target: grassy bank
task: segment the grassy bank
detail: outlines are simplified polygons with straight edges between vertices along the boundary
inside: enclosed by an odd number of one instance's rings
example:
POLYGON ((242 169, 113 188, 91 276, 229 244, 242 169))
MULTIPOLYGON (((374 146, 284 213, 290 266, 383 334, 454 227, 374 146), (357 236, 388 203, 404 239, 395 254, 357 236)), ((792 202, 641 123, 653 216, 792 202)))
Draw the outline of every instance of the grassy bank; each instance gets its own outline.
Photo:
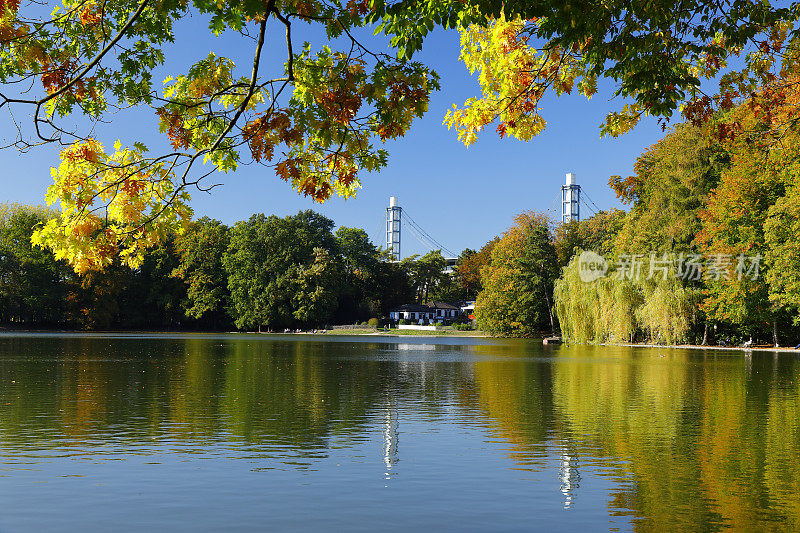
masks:
POLYGON ((470 337, 489 337, 492 336, 485 332, 476 330, 470 331, 448 330, 431 331, 421 330, 404 330, 392 329, 387 332, 380 331, 379 334, 386 336, 447 336, 470 337))
POLYGON ((452 329, 432 331, 422 330, 407 330, 391 329, 387 331, 371 329, 338 329, 336 330, 329 330, 324 334, 329 335, 362 335, 385 336, 447 336, 470 337, 487 337, 491 335, 481 331, 461 331, 452 329))
POLYGON ((616 344, 604 343, 599 345, 601 346, 643 347, 648 348, 692 349, 726 351, 757 352, 779 352, 800 354, 800 350, 787 346, 782 347, 762 346, 745 347, 741 346, 727 346, 705 345, 691 345, 687 344, 675 345, 641 344, 616 344))
POLYGON ((377 333, 377 329, 367 328, 362 329, 343 329, 327 330, 325 334, 328 335, 360 335, 373 334, 377 333))

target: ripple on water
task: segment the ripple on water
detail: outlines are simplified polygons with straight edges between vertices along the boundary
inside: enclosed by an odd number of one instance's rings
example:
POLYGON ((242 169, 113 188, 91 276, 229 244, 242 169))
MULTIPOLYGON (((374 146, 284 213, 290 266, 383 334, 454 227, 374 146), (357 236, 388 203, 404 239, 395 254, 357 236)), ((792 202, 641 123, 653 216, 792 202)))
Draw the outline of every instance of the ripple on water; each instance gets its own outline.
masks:
POLYGON ((754 354, 750 359, 686 350, 652 351, 626 348, 546 347, 526 341, 333 338, 329 339, 257 336, 3 335, 0 343, 0 531, 143 529, 197 530, 244 529, 461 529, 713 530, 727 527, 739 530, 800 530, 800 506, 796 497, 800 483, 800 361, 754 354))

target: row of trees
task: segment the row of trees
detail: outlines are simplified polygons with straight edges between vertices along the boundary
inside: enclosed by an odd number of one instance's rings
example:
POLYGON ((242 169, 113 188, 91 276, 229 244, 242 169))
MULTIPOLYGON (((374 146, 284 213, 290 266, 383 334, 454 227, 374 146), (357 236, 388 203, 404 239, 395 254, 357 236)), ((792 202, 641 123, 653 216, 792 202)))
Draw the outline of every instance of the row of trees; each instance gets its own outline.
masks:
POLYGON ((363 229, 340 227, 334 231, 333 221, 310 210, 282 218, 257 214, 230 227, 205 217, 191 223, 186 232, 150 249, 139 267, 131 269, 116 262, 101 271, 90 271, 78 276, 65 261, 55 259, 51 252, 30 244, 33 231, 58 214, 45 208, 16 205, 0 206, 0 323, 20 327, 122 328, 275 329, 322 326, 333 323, 350 323, 388 315, 389 309, 402 303, 474 298, 479 288, 479 266, 474 259, 481 254, 468 250, 461 255, 466 266, 461 276, 444 273, 445 261, 439 250, 393 263, 370 240, 363 229))
POLYGON ((632 205, 628 212, 613 210, 554 228, 544 216, 529 213, 518 216, 515 225, 502 236, 482 274, 484 292, 478 297, 477 314, 482 328, 499 334, 528 335, 548 327, 549 294, 553 294, 555 311, 563 335, 572 342, 736 342, 751 338, 778 344, 783 340, 794 344, 798 339, 797 323, 800 306, 800 164, 797 159, 800 135, 787 125, 779 140, 767 134, 754 134, 767 111, 756 105, 743 105, 703 126, 679 125, 637 159, 633 177, 611 177, 610 184, 623 202, 632 205), (611 270, 602 278, 589 282, 582 276, 580 251, 591 250, 608 259, 611 270), (623 257, 637 261, 636 272, 626 271, 623 257), (733 121, 746 125, 739 133, 725 128, 733 121))
MULTIPOLYGON (((719 335, 751 336, 779 343, 783 331, 794 341, 796 334, 790 327, 797 319, 800 302, 800 224, 798 218, 800 167, 797 160, 799 134, 789 129, 778 143, 768 136, 738 135, 711 124, 701 127, 681 125, 638 159, 635 176, 626 179, 614 178, 610 182, 622 200, 632 205, 613 241, 612 252, 619 254, 658 252, 710 258, 731 258, 730 275, 705 276, 677 283, 674 277, 660 286, 648 288, 625 279, 608 280, 609 288, 630 296, 617 311, 632 316, 631 323, 621 328, 591 327, 575 306, 574 291, 581 290, 575 276, 577 261, 570 263, 559 289, 562 324, 565 333, 579 340, 617 340, 643 332, 651 339, 672 342, 680 340, 708 341, 716 328, 719 335), (742 275, 740 258, 758 258, 757 264, 747 263, 748 275, 742 275), (653 321, 661 322, 659 328, 647 325, 653 321)), ((763 110, 745 104, 731 112, 737 120, 756 130, 763 110)), ((731 121, 731 116, 720 116, 718 125, 731 121)), ((597 306, 598 295, 586 303, 597 306)))
MULTIPOLYGON (((530 212, 519 215, 510 229, 478 250, 464 250, 453 276, 444 273, 445 261, 438 251, 392 264, 369 240, 364 230, 343 227, 333 232, 333 222, 309 210, 286 218, 258 215, 229 227, 207 218, 192 223, 188 231, 149 250, 139 268, 127 269, 116 263, 102 271, 89 271, 81 277, 43 250, 31 246, 32 230, 57 215, 48 209, 5 205, 0 212, 2 267, 0 278, 0 320, 6 323, 106 327, 237 327, 241 329, 278 328, 358 321, 383 316, 398 303, 477 298, 476 314, 480 328, 499 335, 526 336, 560 328, 567 339, 577 342, 739 342, 750 337, 779 343, 781 334, 793 342, 800 299, 800 168, 796 159, 800 137, 789 125, 777 138, 762 130, 765 112, 756 98, 703 125, 680 124, 639 158, 631 177, 612 177, 610 184, 630 210, 601 212, 585 220, 554 227, 546 216, 530 212), (683 266, 674 260, 660 276, 644 275, 662 258, 728 258, 727 273, 715 276, 681 276, 683 266), (594 250, 613 262, 610 274, 589 284, 581 277, 579 251, 594 250), (614 275, 613 258, 639 256, 639 276, 614 275), (737 258, 758 258, 745 277, 734 269, 737 258)), ((769 121, 792 119, 772 114, 769 121)))
MULTIPOLYGON (((164 267, 156 276, 169 284, 177 281, 157 258, 165 235, 180 231, 192 217, 190 189, 208 190, 207 176, 253 162, 267 166, 299 193, 321 202, 332 196, 352 197, 361 185, 360 178, 389 164, 385 141, 399 138, 427 111, 432 92, 440 90, 440 77, 429 67, 413 58, 434 28, 461 32, 461 60, 478 78, 480 93, 449 111, 443 120, 469 146, 492 123, 500 136, 529 141, 546 127, 542 109, 548 95, 576 92, 589 98, 605 85, 622 107, 611 109, 600 127, 601 135, 620 136, 648 115, 664 123, 677 116, 728 141, 724 150, 684 142, 687 153, 673 156, 676 173, 702 171, 701 181, 668 183, 686 217, 663 221, 672 213, 651 211, 644 220, 659 225, 657 249, 699 248, 720 253, 765 253, 765 280, 751 284, 706 283, 700 286, 699 323, 773 323, 773 333, 797 300, 797 194, 791 176, 796 142, 800 37, 798 6, 752 0, 720 2, 459 2, 270 0, 240 2, 119 0, 55 3, 15 0, 0 4, 0 106, 9 110, 11 136, 3 146, 27 152, 49 145, 63 147, 46 200, 62 210, 42 224, 33 237, 80 273, 117 270, 120 263, 133 267, 133 275, 164 267), (117 112, 131 109, 158 117, 158 135, 113 140, 120 131, 117 112), (182 32, 200 43, 206 23, 208 41, 224 35, 232 58, 211 54, 188 58, 176 46, 182 32), (262 60, 262 51, 277 37, 285 48, 285 64, 262 60), (319 37, 301 46, 291 25, 313 24, 319 37), (153 82, 160 71, 171 72, 161 85, 153 82), (279 36, 267 31, 268 24, 284 27, 279 36), (366 31, 380 36, 376 40, 354 37, 366 31)), ((527 334, 537 321, 550 322, 550 306, 525 317, 525 300, 506 305, 495 293, 512 275, 524 280, 522 287, 548 295, 557 273, 540 259, 553 252, 537 248, 537 224, 522 223, 502 238, 517 244, 499 247, 493 256, 462 257, 469 267, 491 263, 489 275, 477 274, 463 290, 476 291, 487 282, 483 308, 487 326, 508 334, 527 334), (537 266, 537 277, 524 273, 537 266)), ((268 285, 284 300, 229 305, 231 319, 253 326, 289 310, 294 321, 312 320, 334 307, 333 296, 320 287, 336 273, 337 253, 323 245, 270 261, 269 267, 293 269, 267 279, 227 279, 225 285, 234 299, 268 285)), ((618 191, 633 204, 650 205, 645 175, 669 164, 667 155, 652 152, 631 180, 618 180, 618 191)), ((427 299, 448 284, 433 266, 410 271, 417 299, 427 299)), ((219 297, 212 279, 191 280, 191 317, 219 297)), ((68 298, 82 299, 64 287, 96 284, 103 293, 113 275, 103 272, 77 282, 71 274, 58 275, 68 298)), ((260 251, 225 250, 231 261, 222 270, 241 268, 260 251)), ((620 231, 638 245, 643 238, 633 214, 620 231)), ((575 248, 550 236, 560 262, 575 248)))

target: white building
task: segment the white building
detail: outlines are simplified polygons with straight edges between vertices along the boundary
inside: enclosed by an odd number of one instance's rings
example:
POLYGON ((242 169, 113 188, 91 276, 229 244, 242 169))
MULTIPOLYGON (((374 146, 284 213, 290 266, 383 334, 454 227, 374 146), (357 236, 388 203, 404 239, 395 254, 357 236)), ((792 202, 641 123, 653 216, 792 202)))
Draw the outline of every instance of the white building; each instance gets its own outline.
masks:
POLYGON ((464 301, 458 302, 459 307, 462 315, 469 317, 471 320, 474 316, 475 310, 475 300, 470 300, 468 301, 464 301))
POLYGON ((459 258, 455 257, 445 257, 446 266, 442 272, 449 274, 453 274, 457 265, 459 258))
POLYGON ((444 302, 432 302, 424 305, 414 304, 405 304, 390 310, 389 315, 390 320, 397 322, 401 320, 408 320, 415 323, 436 322, 449 322, 461 315, 461 310, 458 306, 444 302))
POLYGON ((427 306, 434 310, 436 318, 442 320, 451 320, 461 314, 459 307, 446 302, 432 302, 427 304, 427 306))
POLYGON ((414 322, 421 322, 435 320, 435 315, 434 310, 428 306, 415 304, 404 304, 389 311, 389 317, 392 321, 407 320, 414 322))

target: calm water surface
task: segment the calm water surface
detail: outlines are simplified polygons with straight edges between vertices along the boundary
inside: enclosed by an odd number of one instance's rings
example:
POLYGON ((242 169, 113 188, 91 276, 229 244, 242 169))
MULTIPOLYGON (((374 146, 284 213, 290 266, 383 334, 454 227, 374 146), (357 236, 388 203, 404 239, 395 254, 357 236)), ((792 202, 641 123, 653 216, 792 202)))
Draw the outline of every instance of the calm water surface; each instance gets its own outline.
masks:
POLYGON ((728 352, 586 347, 545 347, 536 342, 478 339, 196 335, 6 335, 0 335, 0 531, 408 530, 413 529, 468 530, 800 530, 800 358, 792 354, 755 353, 750 358, 728 352))

